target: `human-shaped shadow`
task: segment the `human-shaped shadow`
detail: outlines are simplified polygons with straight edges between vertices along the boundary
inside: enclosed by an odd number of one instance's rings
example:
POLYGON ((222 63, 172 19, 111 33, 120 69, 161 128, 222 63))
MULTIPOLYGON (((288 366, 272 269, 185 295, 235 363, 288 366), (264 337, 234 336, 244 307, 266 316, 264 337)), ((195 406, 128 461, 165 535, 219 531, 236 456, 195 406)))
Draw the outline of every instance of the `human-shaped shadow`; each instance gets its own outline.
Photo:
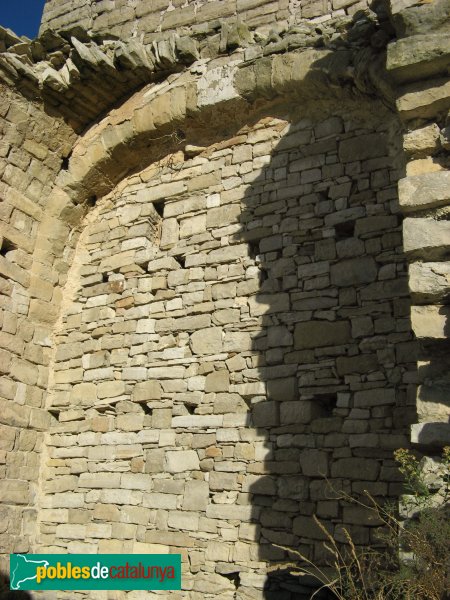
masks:
POLYGON ((10 580, 8 576, 4 573, 0 571, 0 600, 32 600, 32 596, 30 592, 24 591, 16 591, 10 589, 10 580))
MULTIPOLYGON (((246 399, 250 407, 249 426, 256 428, 258 441, 264 440, 265 463, 250 466, 256 476, 248 489, 253 509, 254 539, 259 548, 259 560, 281 567, 270 571, 260 597, 269 600, 308 600, 319 585, 311 578, 291 575, 292 568, 281 566, 287 561, 295 563, 297 550, 318 564, 332 563, 332 556, 324 549, 325 534, 313 523, 313 514, 336 541, 345 543, 344 526, 358 546, 377 543, 375 522, 370 522, 370 514, 338 498, 340 491, 361 497, 366 489, 380 502, 397 498, 402 491, 392 455, 394 448, 408 446, 408 426, 415 418, 416 344, 411 331, 406 259, 402 252, 401 218, 397 198, 397 179, 402 176, 402 162, 396 163, 400 128, 392 114, 375 101, 360 102, 359 106, 343 98, 342 106, 308 118, 294 117, 245 195, 239 238, 246 241, 259 268, 260 284, 251 313, 261 326, 252 348, 257 358, 259 380, 265 384, 265 392, 250 394, 246 399)), ((255 134, 264 144, 272 139, 269 125, 255 134)), ((255 597, 239 588, 236 598, 255 597)), ((335 597, 325 589, 315 598, 335 597)))

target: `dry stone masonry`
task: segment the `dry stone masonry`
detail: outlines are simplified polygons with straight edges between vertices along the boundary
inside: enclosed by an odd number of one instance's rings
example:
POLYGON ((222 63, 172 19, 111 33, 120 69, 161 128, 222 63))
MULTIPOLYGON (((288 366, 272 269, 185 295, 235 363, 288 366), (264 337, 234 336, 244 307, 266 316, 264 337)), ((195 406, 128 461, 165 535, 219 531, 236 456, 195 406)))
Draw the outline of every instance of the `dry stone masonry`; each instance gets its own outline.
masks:
MULTIPOLYGON (((309 581, 291 581, 272 567, 288 559, 284 545, 323 561, 322 535, 311 518, 316 513, 337 541, 346 527, 359 545, 373 542, 374 522, 339 500, 327 485, 357 495, 368 489, 378 500, 397 499, 403 490, 391 453, 410 444, 427 455, 430 472, 442 446, 449 443, 448 317, 449 279, 449 4, 442 0, 421 4, 406 0, 369 8, 362 2, 105 2, 49 0, 46 5, 39 39, 31 41, 0 30, 1 127, 1 333, 0 462, 1 568, 7 572, 8 552, 181 552, 183 560, 183 590, 164 595, 176 599, 309 599, 309 581)), ((142 599, 143 592, 97 593, 96 598, 142 599)), ((57 592, 54 599, 89 595, 57 592)))

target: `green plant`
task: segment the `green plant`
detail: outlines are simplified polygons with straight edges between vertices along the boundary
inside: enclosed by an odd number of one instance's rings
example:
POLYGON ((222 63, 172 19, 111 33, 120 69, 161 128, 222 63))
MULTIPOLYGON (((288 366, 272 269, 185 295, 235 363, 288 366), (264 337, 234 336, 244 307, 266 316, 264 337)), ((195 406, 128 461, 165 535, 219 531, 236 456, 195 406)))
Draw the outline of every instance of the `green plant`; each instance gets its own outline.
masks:
POLYGON ((440 494, 440 504, 436 505, 435 499, 418 460, 409 451, 402 449, 396 451, 394 456, 400 465, 399 469, 404 476, 406 489, 416 501, 416 511, 413 518, 402 521, 395 506, 389 503, 382 505, 366 492, 366 498, 361 500, 344 493, 339 494, 340 499, 368 510, 380 525, 377 538, 378 544, 371 547, 359 547, 355 545, 349 532, 343 529, 346 544, 339 544, 317 518, 313 517, 326 539, 324 546, 330 558, 328 569, 320 566, 298 551, 282 547, 297 558, 297 563, 291 566, 292 574, 300 576, 308 575, 313 576, 322 584, 312 598, 323 588, 330 590, 338 600, 445 600, 450 586, 450 524, 448 506, 444 502, 447 496, 450 471, 450 448, 444 448, 439 474, 446 494, 440 494))

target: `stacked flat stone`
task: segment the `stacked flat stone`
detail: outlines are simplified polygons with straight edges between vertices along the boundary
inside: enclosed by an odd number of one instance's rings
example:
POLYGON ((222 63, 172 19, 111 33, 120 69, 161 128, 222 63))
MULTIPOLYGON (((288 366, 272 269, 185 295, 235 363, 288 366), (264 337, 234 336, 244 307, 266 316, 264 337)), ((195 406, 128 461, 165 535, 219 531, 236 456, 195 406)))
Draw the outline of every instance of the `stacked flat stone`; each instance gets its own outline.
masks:
MULTIPOLYGON (((167 48, 170 27, 128 46, 104 34, 79 40, 40 55, 39 45, 2 30, 1 178, 2 362, 0 437, 2 552, 53 551, 183 552, 184 590, 171 598, 264 598, 268 564, 286 556, 275 544, 296 546, 321 561, 321 535, 310 518, 316 512, 339 541, 345 524, 361 545, 372 539, 375 522, 331 497, 322 476, 328 475, 339 488, 357 494, 368 488, 376 497, 397 497, 402 490, 391 451, 407 444, 417 402, 419 423, 413 426, 413 442, 432 456, 429 470, 439 472, 434 460, 443 443, 448 443, 447 311, 448 299, 448 55, 446 1, 411 6, 391 1, 390 19, 398 38, 388 45, 386 76, 384 46, 395 33, 383 16, 359 15, 341 27, 327 4, 302 5, 302 22, 286 13, 287 26, 268 27, 276 9, 295 10, 294 4, 237 2, 237 7, 261 12, 259 24, 247 13, 252 41, 235 16, 200 30, 199 15, 229 3, 188 4, 179 14, 197 13, 196 33, 177 28, 178 39, 191 39, 201 58, 188 66, 176 61, 167 79, 163 73, 95 123, 91 121, 119 96, 104 98, 75 125, 64 111, 75 88, 57 87, 58 74, 45 77, 57 100, 51 110, 44 100, 40 65, 61 74, 72 55, 97 58, 94 81, 119 70, 108 52, 121 46, 126 77, 137 77, 129 49, 167 48), (77 137, 72 130, 90 120, 92 126, 77 137), (329 41, 325 21, 334 28, 329 41)), ((157 24, 176 13, 161 5, 157 24)), ((141 598, 140 593, 116 593, 117 598, 141 598)), ((348 15, 361 6, 344 4, 348 15)))
POLYGON ((372 540, 369 514, 341 508, 330 496, 323 478, 356 494, 368 489, 377 497, 395 496, 399 490, 391 449, 408 444, 407 409, 415 401, 410 388, 415 379, 415 346, 410 329, 407 279, 396 196, 397 171, 388 152, 388 137, 395 124, 380 106, 381 121, 357 122, 353 116, 336 116, 317 122, 307 117, 296 123, 267 118, 220 143, 198 149, 190 160, 181 151, 122 182, 120 188, 98 202, 84 229, 69 278, 76 295, 65 306, 57 336, 51 411, 59 420, 51 426, 43 478, 40 547, 42 552, 183 552, 185 588, 205 597, 217 597, 217 585, 229 599, 237 592, 227 575, 239 572, 242 598, 263 586, 266 561, 284 558, 273 542, 311 550, 311 555, 320 556, 322 535, 310 519, 315 510, 338 540, 345 525, 362 544, 372 540))
POLYGON ((409 284, 412 301, 412 329, 420 342, 419 365, 420 385, 418 389, 417 404, 419 423, 412 426, 412 441, 420 446, 435 449, 450 443, 450 430, 448 423, 450 412, 450 392, 446 354, 449 310, 448 305, 450 284, 447 260, 450 244, 450 230, 448 222, 450 195, 449 157, 450 85, 448 77, 450 61, 450 44, 448 36, 448 19, 441 21, 446 5, 442 1, 427 11, 425 7, 392 3, 392 13, 399 40, 389 46, 387 56, 387 70, 400 86, 397 101, 398 111, 405 124, 403 147, 407 158, 406 175, 399 183, 399 203, 405 218, 403 230, 405 251, 409 261, 409 284), (424 22, 430 31, 423 33, 424 22))

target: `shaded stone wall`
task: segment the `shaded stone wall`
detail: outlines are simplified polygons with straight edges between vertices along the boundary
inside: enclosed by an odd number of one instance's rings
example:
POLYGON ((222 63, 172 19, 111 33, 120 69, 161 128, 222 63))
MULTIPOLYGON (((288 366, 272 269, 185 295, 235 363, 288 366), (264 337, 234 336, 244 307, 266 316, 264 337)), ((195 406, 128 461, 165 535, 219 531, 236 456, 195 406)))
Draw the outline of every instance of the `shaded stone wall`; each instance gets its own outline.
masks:
POLYGON ((58 30, 80 25, 98 34, 116 33, 122 40, 129 36, 137 36, 147 42, 166 38, 173 33, 203 36, 213 34, 220 26, 219 21, 235 21, 237 16, 251 28, 266 32, 275 27, 282 28, 305 19, 319 23, 333 17, 352 15, 357 11, 368 7, 368 1, 346 0, 219 0, 208 1, 160 0, 155 1, 137 0, 130 2, 122 0, 83 0, 74 2, 73 0, 47 0, 44 10, 41 31, 47 27, 58 30))
POLYGON ((410 329, 408 292, 396 184, 401 166, 394 155, 399 124, 380 104, 364 104, 341 115, 328 106, 329 119, 304 118, 294 123, 268 117, 213 146, 177 152, 123 182, 111 195, 99 201, 87 221, 77 248, 66 298, 56 349, 49 409, 56 420, 50 429, 40 505, 40 550, 55 552, 183 552, 184 590, 193 590, 191 597, 269 597, 281 589, 266 582, 266 562, 286 558, 274 543, 298 548, 322 560, 321 535, 310 518, 316 512, 338 540, 344 524, 359 544, 373 542, 368 514, 347 509, 326 490, 325 475, 336 488, 359 494, 366 488, 378 498, 396 497, 400 490, 391 450, 408 444, 408 425, 414 418, 415 346, 410 329))
POLYGON ((30 551, 36 519, 36 483, 39 472, 39 453, 42 447, 43 433, 49 426, 48 412, 44 409, 48 375, 49 353, 52 320, 56 312, 51 309, 58 277, 51 273, 44 261, 32 268, 35 249, 40 245, 39 226, 42 221, 52 181, 60 168, 62 156, 68 153, 74 138, 61 120, 48 117, 38 105, 28 101, 1 83, 0 126, 2 137, 0 148, 0 241, 1 329, 0 454, 0 495, 2 531, 1 553, 30 551))

